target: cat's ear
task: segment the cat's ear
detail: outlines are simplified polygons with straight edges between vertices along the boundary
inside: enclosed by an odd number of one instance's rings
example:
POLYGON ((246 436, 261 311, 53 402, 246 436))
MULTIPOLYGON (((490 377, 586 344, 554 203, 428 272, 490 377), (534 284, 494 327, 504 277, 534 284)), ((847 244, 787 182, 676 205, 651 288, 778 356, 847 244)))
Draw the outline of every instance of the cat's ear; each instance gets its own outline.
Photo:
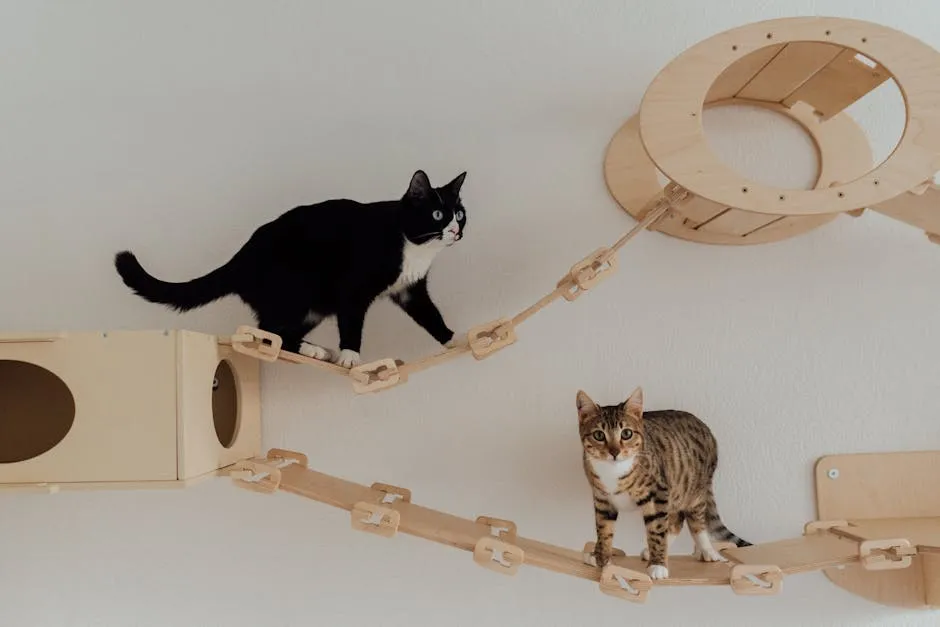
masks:
POLYGON ((576 396, 576 405, 579 417, 579 421, 584 421, 596 415, 598 411, 598 408, 595 402, 583 391, 579 390, 576 396))
POLYGON ((625 403, 625 413, 639 420, 642 419, 643 411, 643 393, 641 387, 637 387, 628 398, 625 403))
POLYGON ((430 197, 432 189, 428 176, 423 170, 417 170, 413 175, 406 194, 407 198, 418 200, 422 200, 430 197))
POLYGON ((442 188, 444 190, 448 193, 454 196, 458 196, 467 174, 466 172, 463 172, 460 174, 442 188))

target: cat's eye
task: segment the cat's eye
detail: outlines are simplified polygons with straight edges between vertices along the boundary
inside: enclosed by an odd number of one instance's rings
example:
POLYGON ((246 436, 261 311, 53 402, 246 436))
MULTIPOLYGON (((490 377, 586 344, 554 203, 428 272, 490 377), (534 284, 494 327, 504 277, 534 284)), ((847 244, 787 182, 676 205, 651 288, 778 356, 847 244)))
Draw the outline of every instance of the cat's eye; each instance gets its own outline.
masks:
POLYGON ((592 436, 596 441, 601 442, 605 441, 606 437, 604 432, 600 430, 595 430, 592 434, 592 436))
POLYGON ((442 220, 443 216, 443 212, 440 210, 435 210, 432 214, 432 218, 437 221, 438 221, 442 220))
POLYGON ((630 429, 624 429, 621 434, 621 438, 624 440, 628 440, 632 438, 634 434, 634 432, 630 429))
POLYGON ((464 216, 465 215, 463 210, 458 210, 456 213, 456 219, 459 220, 463 220, 464 216))

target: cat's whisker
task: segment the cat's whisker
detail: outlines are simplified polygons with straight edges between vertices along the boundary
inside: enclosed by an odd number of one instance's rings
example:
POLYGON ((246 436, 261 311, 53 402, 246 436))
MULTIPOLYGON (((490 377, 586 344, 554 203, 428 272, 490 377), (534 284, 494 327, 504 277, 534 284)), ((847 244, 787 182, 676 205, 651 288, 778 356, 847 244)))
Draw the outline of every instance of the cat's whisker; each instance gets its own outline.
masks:
POLYGON ((433 237, 442 237, 443 233, 442 231, 436 231, 434 232, 429 232, 413 236, 413 238, 418 244, 422 244, 428 241, 433 237), (428 239, 422 239, 427 238, 428 239))

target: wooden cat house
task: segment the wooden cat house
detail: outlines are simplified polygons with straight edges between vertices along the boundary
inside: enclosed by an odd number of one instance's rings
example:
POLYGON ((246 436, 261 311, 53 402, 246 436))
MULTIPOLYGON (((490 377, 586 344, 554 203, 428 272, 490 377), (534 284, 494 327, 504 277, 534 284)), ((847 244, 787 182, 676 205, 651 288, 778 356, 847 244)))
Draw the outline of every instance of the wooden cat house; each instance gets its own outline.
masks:
POLYGON ((0 334, 0 488, 44 487, 51 489, 77 487, 177 487, 261 452, 259 362, 220 344, 215 336, 188 331, 120 331, 52 334, 0 334))

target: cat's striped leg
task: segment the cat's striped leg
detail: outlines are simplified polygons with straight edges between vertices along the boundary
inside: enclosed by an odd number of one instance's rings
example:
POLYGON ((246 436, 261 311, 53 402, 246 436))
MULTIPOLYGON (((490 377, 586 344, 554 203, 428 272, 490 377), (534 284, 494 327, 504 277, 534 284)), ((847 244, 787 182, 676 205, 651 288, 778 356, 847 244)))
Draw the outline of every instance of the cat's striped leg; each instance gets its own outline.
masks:
POLYGON ((611 559, 613 552, 613 540, 616 522, 618 517, 618 511, 608 500, 595 495, 594 502, 597 538, 593 554, 598 567, 603 568, 611 559))
POLYGON ((687 517, 689 529, 695 545, 693 556, 701 561, 708 562, 724 562, 728 560, 718 552, 714 547, 708 529, 707 517, 708 507, 706 502, 704 502, 687 512, 687 517))
MULTIPOLYGON (((674 513, 670 512, 668 516, 667 525, 666 547, 668 554, 675 539, 681 532, 684 520, 684 516, 682 512, 674 513)), ((650 554, 648 546, 644 546, 640 555, 641 559, 648 562, 650 554)))
POLYGON ((647 572, 652 579, 663 579, 669 576, 667 565, 668 549, 669 514, 663 506, 651 501, 642 507, 644 524, 646 529, 647 542, 649 559, 647 572))

